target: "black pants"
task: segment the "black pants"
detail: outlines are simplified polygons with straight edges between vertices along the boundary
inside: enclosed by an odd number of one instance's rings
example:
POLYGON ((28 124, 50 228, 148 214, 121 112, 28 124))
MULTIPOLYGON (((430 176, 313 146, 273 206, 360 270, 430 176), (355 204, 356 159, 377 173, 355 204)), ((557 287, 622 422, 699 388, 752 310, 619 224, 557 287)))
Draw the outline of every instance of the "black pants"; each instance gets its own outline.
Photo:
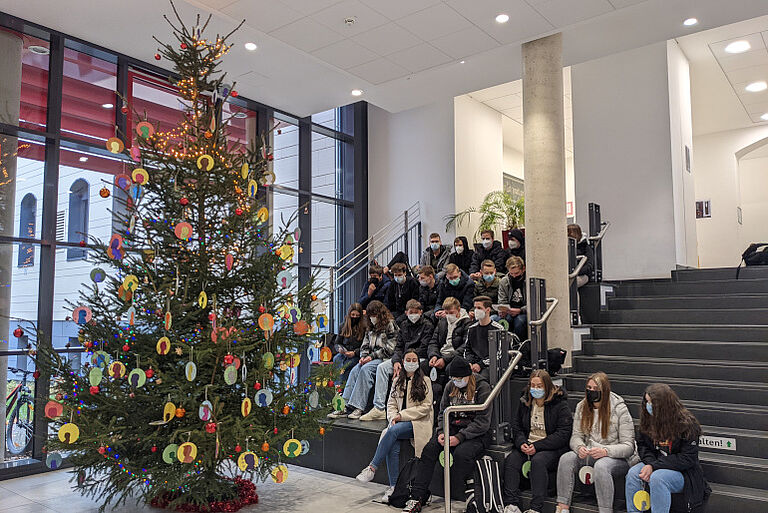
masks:
MULTIPOLYGON (((453 457, 453 464, 451 468, 451 479, 452 489, 464 491, 467 479, 473 475, 476 460, 481 456, 487 446, 487 437, 483 437, 466 440, 455 447, 451 447, 451 453, 453 457)), ((418 468, 417 475, 414 481, 410 497, 425 502, 430 497, 429 488, 430 483, 436 470, 443 471, 443 467, 438 463, 439 455, 443 450, 443 446, 439 444, 435 435, 426 445, 423 449, 418 468)))
MULTIPOLYGON (((529 475, 531 486, 532 498, 529 509, 540 511, 547 495, 549 472, 556 469, 561 455, 561 451, 541 451, 535 453, 531 458, 531 469, 529 475)), ((504 483, 503 498, 506 505, 520 505, 520 484, 522 465, 528 460, 528 456, 516 449, 511 452, 506 458, 504 465, 504 483)))

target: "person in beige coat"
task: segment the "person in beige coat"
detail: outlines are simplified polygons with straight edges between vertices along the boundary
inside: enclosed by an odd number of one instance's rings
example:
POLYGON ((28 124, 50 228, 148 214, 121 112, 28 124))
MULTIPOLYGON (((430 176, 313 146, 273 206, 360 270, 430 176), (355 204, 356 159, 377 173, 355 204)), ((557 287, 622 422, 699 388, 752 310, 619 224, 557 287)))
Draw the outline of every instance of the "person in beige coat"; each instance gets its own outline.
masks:
POLYGON ((420 368, 419 356, 414 349, 409 349, 403 356, 403 367, 398 374, 394 375, 390 394, 387 404, 387 412, 388 426, 383 432, 375 454, 369 465, 360 472, 356 479, 365 482, 372 480, 378 467, 386 460, 390 487, 386 491, 382 500, 387 502, 395 486, 399 472, 400 440, 411 439, 415 449, 415 455, 420 458, 422 450, 432 436, 433 426, 433 396, 430 378, 425 376, 420 368))
POLYGON ((586 484, 594 484, 600 513, 613 513, 614 493, 614 477, 625 475, 630 467, 637 461, 633 421, 630 413, 622 397, 612 392, 610 383, 606 374, 598 371, 589 377, 586 384, 585 399, 579 402, 576 408, 570 445, 571 451, 562 455, 559 462, 557 480, 558 507, 556 511, 560 513, 568 513, 575 481, 575 476, 579 473, 580 480, 586 484))

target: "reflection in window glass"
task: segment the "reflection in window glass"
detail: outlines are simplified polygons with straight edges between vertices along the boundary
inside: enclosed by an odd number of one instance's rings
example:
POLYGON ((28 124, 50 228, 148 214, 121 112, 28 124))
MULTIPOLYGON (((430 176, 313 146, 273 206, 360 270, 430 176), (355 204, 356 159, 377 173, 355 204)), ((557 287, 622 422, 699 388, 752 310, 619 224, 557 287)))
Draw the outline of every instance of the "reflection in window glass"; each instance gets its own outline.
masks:
POLYGON ((341 255, 337 255, 337 212, 339 207, 332 203, 315 200, 312 203, 312 223, 311 258, 312 264, 333 265, 341 255))
POLYGON ((339 197, 340 193, 337 188, 341 171, 341 166, 339 150, 341 143, 335 139, 313 132, 312 135, 312 192, 314 193, 332 197, 339 197))
MULTIPOLYGON (((20 214, 19 235, 23 237, 34 239, 36 232, 37 206, 37 200, 34 194, 28 192, 22 199, 20 207, 20 214)), ((19 246, 18 267, 24 267, 34 265, 34 245, 26 243, 19 246)))
POLYGON ((320 113, 314 114, 311 117, 312 123, 318 124, 336 131, 341 131, 340 123, 340 109, 335 108, 320 113))
POLYGON ((287 187, 298 189, 299 151, 299 133, 298 126, 284 121, 279 121, 273 133, 274 138, 273 147, 274 160, 273 161, 273 170, 275 174, 275 183, 287 187))
POLYGON ((64 58, 62 94, 62 132, 66 135, 99 143, 115 135, 115 110, 122 107, 115 92, 117 85, 117 65, 65 47, 64 58))
MULTIPOLYGON (((82 178, 78 178, 69 188, 69 196, 67 228, 68 235, 67 241, 71 243, 85 243, 88 239, 89 202, 90 186, 88 182, 82 178)), ((87 250, 82 248, 67 248, 67 259, 72 260, 85 258, 87 250)))
POLYGON ((298 197, 292 194, 280 193, 273 189, 272 200, 272 223, 273 233, 278 234, 285 229, 291 232, 295 231, 298 226, 298 216, 296 215, 298 210, 298 197))
POLYGON ((184 111, 185 101, 178 95, 178 90, 165 79, 161 79, 132 70, 129 73, 128 97, 130 112, 128 122, 128 129, 130 133, 134 134, 132 127, 135 122, 133 112, 138 113, 142 118, 146 115, 149 122, 163 131, 168 131, 178 126, 184 119, 184 111))
POLYGON ((24 127, 42 130, 46 129, 48 75, 49 63, 49 42, 25 35, 23 36, 22 67, 19 125, 24 127))

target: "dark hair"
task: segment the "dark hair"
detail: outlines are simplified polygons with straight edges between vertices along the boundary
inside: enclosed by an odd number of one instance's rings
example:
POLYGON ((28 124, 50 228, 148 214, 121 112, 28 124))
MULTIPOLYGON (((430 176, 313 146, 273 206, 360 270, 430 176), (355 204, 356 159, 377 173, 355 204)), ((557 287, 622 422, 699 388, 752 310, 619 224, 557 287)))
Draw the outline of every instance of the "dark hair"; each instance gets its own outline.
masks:
POLYGON ((441 238, 440 234, 434 232, 429 235, 429 239, 436 238, 441 238))
POLYGON ((577 224, 567 224, 567 233, 569 237, 576 239, 577 242, 580 242, 583 236, 581 227, 577 224))
MULTIPOLYGON (((420 402, 424 401, 427 395, 427 390, 425 381, 425 377, 421 369, 420 365, 411 377, 411 389, 410 398, 415 402, 420 402)), ((406 372, 403 369, 399 374, 397 380, 393 386, 393 390, 405 389, 406 372)), ((411 353, 418 355, 415 349, 408 349, 403 355, 403 362, 405 355, 411 353)))
POLYGON ((456 243, 461 243, 463 247, 464 243, 464 242, 462 238, 460 237, 456 237, 454 240, 454 245, 458 244, 456 243))
POLYGON ((552 381, 551 377, 547 371, 543 369, 537 369, 532 371, 526 387, 524 391, 525 401, 526 406, 530 406, 533 400, 533 399, 530 393, 531 383, 532 379, 537 377, 541 379, 545 388, 545 397, 544 402, 546 403, 551 401, 554 397, 558 390, 552 381))
POLYGON ((481 268, 493 268, 495 271, 495 264, 493 260, 488 259, 481 261, 481 268))
POLYGON ((422 305, 418 300, 414 299, 411 299, 407 301, 406 306, 406 310, 414 309, 423 310, 423 306, 422 305))
POLYGON ((406 273, 407 268, 405 264, 401 262, 400 262, 393 264, 390 269, 393 274, 396 273, 406 273))
POLYGON ((431 265, 424 265, 419 268, 418 273, 419 275, 423 274, 429 276, 433 275, 435 274, 434 269, 431 265))
POLYGON ((473 299, 473 302, 482 302, 484 308, 491 308, 492 306, 492 299, 488 296, 478 296, 473 299))
POLYGON ((481 231, 481 237, 484 235, 489 234, 492 239, 495 238, 494 235, 494 231, 490 229, 486 229, 481 231))
POLYGON ((383 273, 383 269, 380 265, 376 264, 373 264, 369 266, 369 275, 374 273, 377 274, 382 275, 383 273))
POLYGON ((647 387, 643 396, 640 418, 640 431, 656 441, 673 441, 678 439, 697 440, 701 433, 700 424, 693 414, 683 405, 675 392, 667 384, 657 383, 647 387), (649 414, 646 408, 646 395, 650 396, 654 415, 649 414))
POLYGON ((367 318, 363 314, 363 306, 359 303, 355 302, 350 305, 342 326, 340 334, 343 337, 352 337, 357 340, 362 340, 368 327, 367 318), (360 313, 360 321, 353 327, 350 314, 352 311, 356 311, 360 313))
POLYGON ((393 317, 389 309, 381 301, 373 300, 369 304, 366 310, 367 317, 375 316, 377 317, 377 321, 376 325, 370 325, 368 329, 376 333, 381 333, 387 330, 390 322, 393 321, 393 317))

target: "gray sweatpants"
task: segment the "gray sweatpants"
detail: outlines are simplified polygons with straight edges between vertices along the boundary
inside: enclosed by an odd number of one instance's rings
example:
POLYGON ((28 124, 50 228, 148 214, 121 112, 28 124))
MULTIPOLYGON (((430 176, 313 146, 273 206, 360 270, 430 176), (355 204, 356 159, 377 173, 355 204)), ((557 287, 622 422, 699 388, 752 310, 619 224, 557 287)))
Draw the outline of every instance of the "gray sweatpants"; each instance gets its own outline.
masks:
MULTIPOLYGON (((614 493, 614 477, 626 475, 629 466, 625 459, 605 457, 597 460, 589 459, 594 469, 593 481, 600 513, 613 513, 614 493)), ((586 464, 587 460, 579 459, 577 454, 573 451, 569 451, 560 457, 557 475, 557 502, 570 506, 575 482, 580 468, 586 464)))

